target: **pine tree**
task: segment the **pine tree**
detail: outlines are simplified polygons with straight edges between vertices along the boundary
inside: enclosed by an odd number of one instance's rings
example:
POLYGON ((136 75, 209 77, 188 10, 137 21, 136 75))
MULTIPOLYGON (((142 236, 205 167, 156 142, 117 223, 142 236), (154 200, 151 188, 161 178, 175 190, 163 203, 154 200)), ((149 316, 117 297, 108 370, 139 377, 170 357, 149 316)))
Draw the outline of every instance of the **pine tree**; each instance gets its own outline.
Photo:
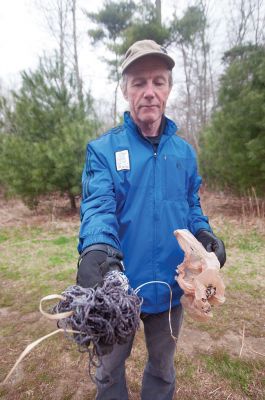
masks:
POLYGON ((232 187, 235 191, 243 193, 253 187, 259 195, 265 196, 265 73, 265 50, 263 46, 243 45, 232 49, 225 54, 224 60, 227 64, 226 70, 221 80, 218 102, 218 108, 213 116, 212 122, 205 131, 202 138, 200 159, 203 172, 210 182, 216 182, 218 185, 232 187))
POLYGON ((75 95, 72 76, 68 76, 64 86, 60 85, 60 70, 56 56, 54 59, 42 59, 37 70, 32 72, 23 72, 22 77, 22 86, 19 91, 13 93, 14 109, 10 116, 12 121, 11 128, 1 135, 0 165, 2 173, 2 181, 9 193, 21 196, 28 204, 35 205, 39 195, 57 191, 68 194, 72 208, 75 208, 75 195, 80 194, 80 183, 86 144, 95 134, 96 127, 93 115, 92 100, 89 94, 81 105, 75 95))

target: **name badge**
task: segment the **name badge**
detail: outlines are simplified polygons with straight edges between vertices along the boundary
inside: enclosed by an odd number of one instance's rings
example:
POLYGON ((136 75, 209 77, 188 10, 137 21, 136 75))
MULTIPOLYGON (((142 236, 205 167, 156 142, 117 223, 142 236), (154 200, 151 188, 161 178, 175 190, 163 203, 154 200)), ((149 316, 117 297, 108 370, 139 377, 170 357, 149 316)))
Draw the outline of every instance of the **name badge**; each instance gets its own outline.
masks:
POLYGON ((129 154, 128 150, 122 150, 124 151, 119 151, 115 153, 116 163, 116 167, 117 171, 126 170, 130 170, 130 165, 129 154))

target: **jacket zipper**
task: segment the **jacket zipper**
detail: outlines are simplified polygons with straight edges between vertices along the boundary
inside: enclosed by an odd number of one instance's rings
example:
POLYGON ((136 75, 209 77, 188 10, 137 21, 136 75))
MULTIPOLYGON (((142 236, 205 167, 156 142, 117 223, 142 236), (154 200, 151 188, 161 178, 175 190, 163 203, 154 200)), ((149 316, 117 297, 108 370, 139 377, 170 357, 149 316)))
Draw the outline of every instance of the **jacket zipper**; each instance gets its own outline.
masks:
MULTIPOLYGON (((156 243, 157 245, 157 186, 156 172, 157 168, 157 151, 154 151, 153 158, 154 156, 154 204, 154 228, 153 247, 153 280, 156 281, 157 275, 156 276, 157 260, 157 256, 156 252, 157 248, 156 243)), ((155 285, 155 295, 156 299, 155 304, 157 304, 158 300, 157 295, 158 297, 157 285, 155 285)))
MULTIPOLYGON (((153 214, 154 216, 153 245, 153 280, 156 281, 157 273, 156 275, 157 261, 157 245, 156 247, 157 241, 158 216, 157 211, 157 198, 156 171, 157 167, 156 166, 157 163, 158 149, 160 145, 160 152, 165 143, 169 138, 167 138, 162 147, 160 142, 157 148, 155 152, 155 150, 152 144, 146 139, 145 140, 151 145, 153 150, 154 168, 154 203, 153 201, 154 210, 153 214)), ((158 292, 157 285, 153 285, 155 286, 155 300, 156 298, 155 304, 158 305, 158 292)))

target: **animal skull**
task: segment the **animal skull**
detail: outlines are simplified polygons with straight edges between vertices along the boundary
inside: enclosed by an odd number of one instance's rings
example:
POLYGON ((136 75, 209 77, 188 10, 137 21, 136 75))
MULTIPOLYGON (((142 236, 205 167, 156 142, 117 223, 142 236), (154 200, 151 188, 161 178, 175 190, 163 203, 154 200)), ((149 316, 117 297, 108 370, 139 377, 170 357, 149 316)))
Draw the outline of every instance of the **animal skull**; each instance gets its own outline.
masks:
POLYGON ((176 279, 179 285, 183 289, 184 294, 181 298, 181 303, 188 313, 195 319, 202 321, 206 321, 213 316, 211 311, 212 305, 216 305, 223 304, 225 300, 224 293, 225 287, 220 274, 220 264, 214 252, 207 252, 200 242, 186 229, 182 229, 174 231, 174 234, 185 254, 184 261, 178 266, 176 271, 177 273, 176 279))

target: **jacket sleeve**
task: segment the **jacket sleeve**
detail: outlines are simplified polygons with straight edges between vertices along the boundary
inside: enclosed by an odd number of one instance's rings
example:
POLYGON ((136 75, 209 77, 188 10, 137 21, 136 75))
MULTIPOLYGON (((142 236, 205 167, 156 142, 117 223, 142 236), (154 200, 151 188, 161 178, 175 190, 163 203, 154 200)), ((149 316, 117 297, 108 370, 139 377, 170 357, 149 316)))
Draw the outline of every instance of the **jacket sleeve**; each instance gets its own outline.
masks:
POLYGON ((110 170, 104 158, 97 153, 89 143, 87 147, 86 161, 82 176, 82 200, 80 210, 81 225, 80 229, 78 249, 80 254, 87 246, 97 243, 101 243, 108 244, 120 250, 120 242, 118 236, 118 223, 116 215, 116 200, 113 181, 110 170))
POLYGON ((192 234, 194 235, 199 232, 199 230, 203 229, 212 232, 211 228, 208 221, 208 217, 204 215, 201 207, 199 194, 199 190, 202 182, 202 178, 198 174, 197 162, 195 152, 193 151, 192 163, 191 168, 191 174, 189 184, 188 196, 189 212, 188 223, 188 227, 192 234))

